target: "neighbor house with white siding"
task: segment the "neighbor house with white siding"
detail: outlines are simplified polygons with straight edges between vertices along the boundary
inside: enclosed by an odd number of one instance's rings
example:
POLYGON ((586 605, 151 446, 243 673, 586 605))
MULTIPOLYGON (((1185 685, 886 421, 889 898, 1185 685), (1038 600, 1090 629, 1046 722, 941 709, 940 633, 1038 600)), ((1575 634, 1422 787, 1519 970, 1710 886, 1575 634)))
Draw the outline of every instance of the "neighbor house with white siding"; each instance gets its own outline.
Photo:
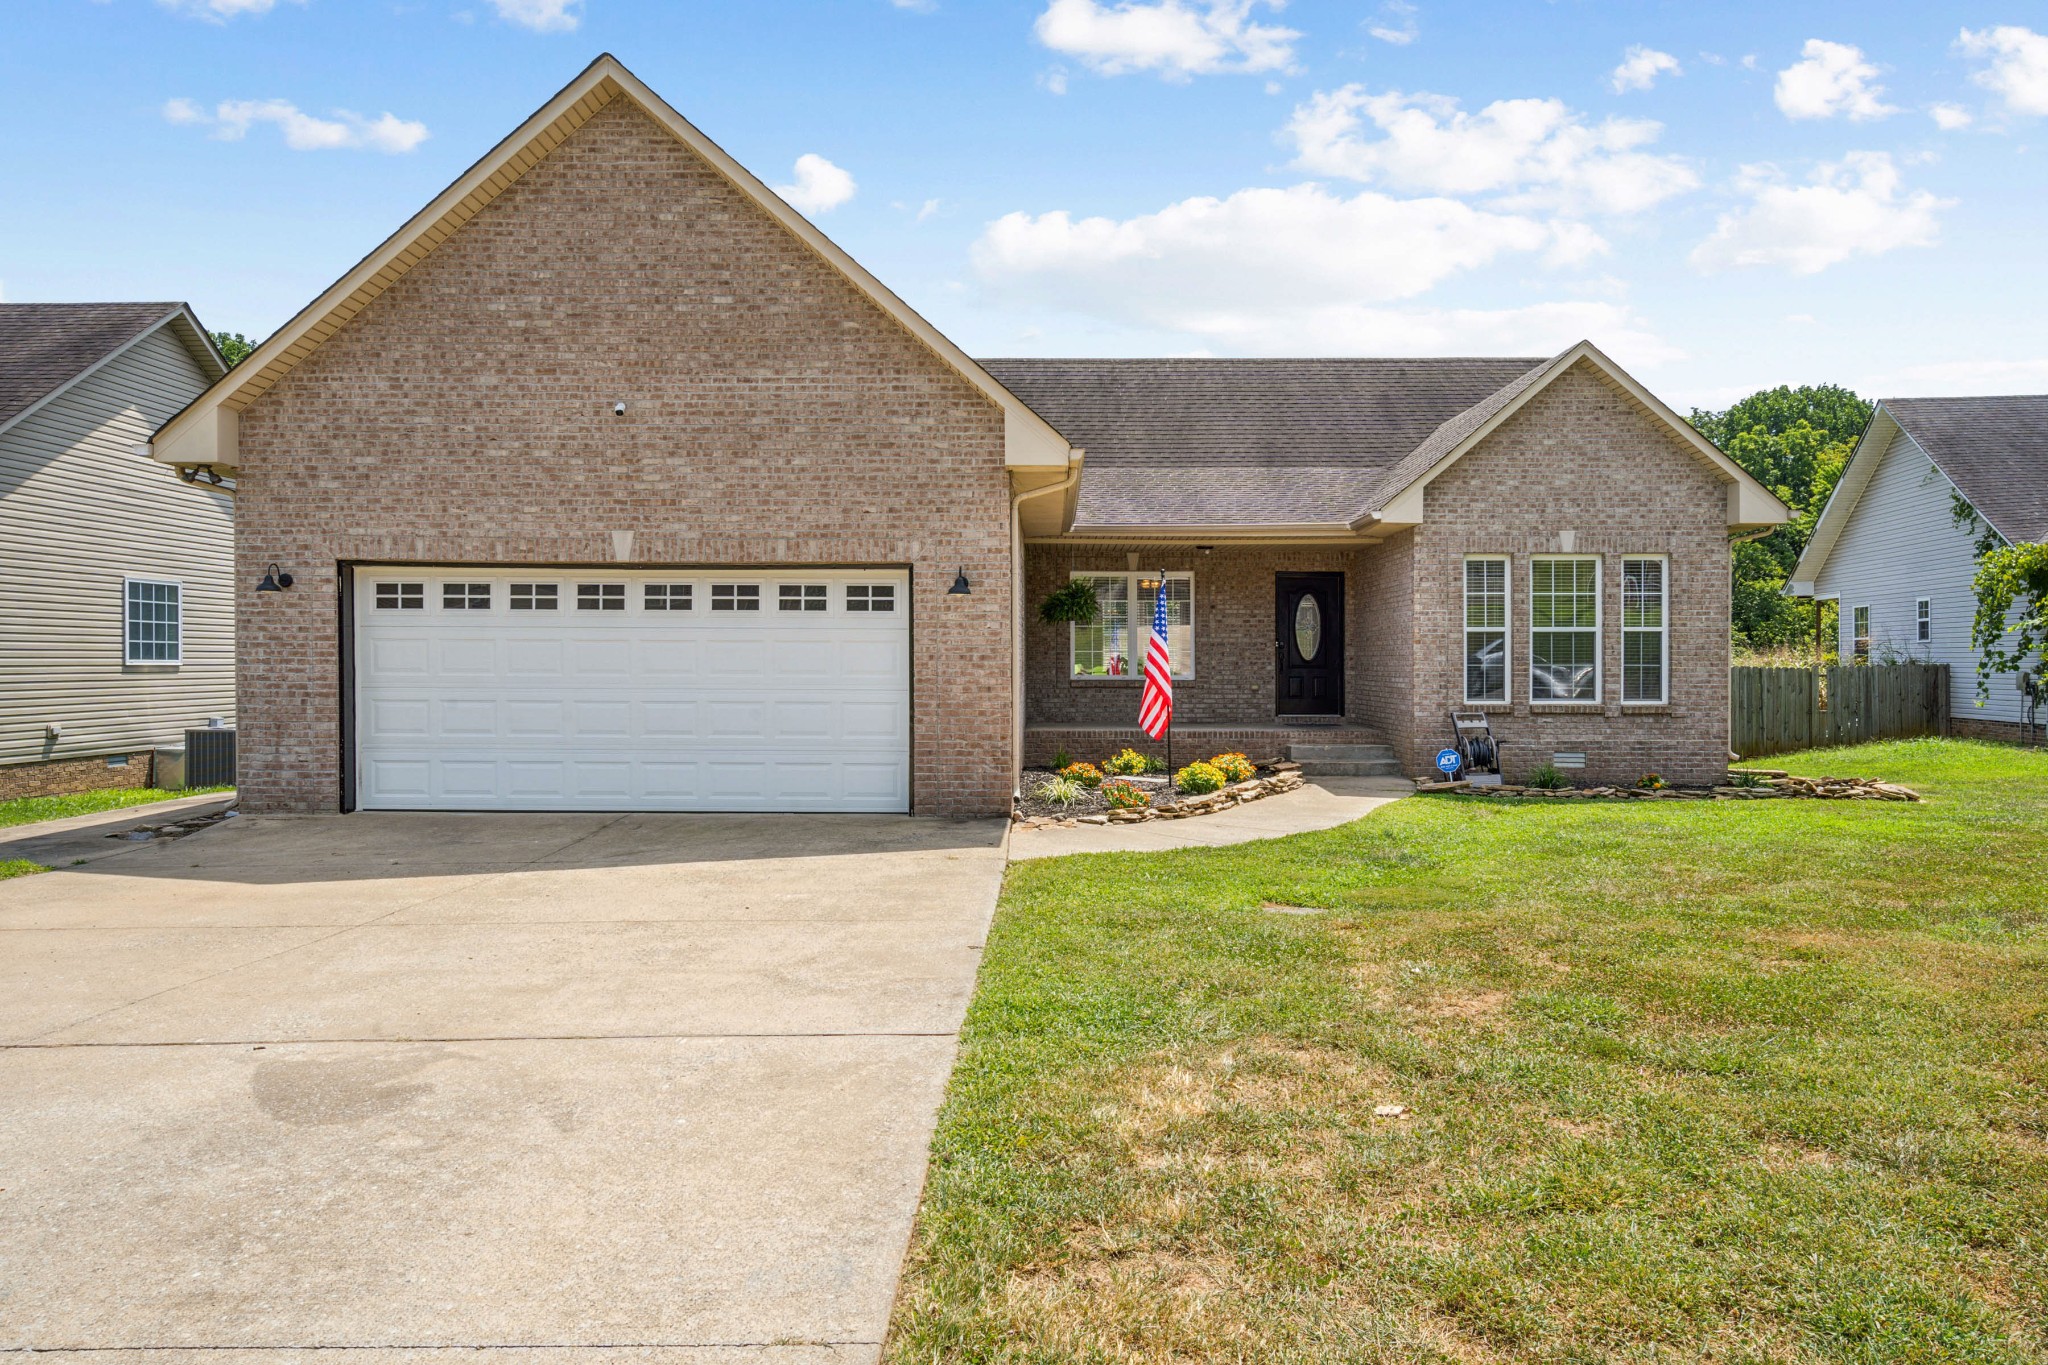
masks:
POLYGON ((146 454, 150 436, 229 368, 188 306, 176 303, 98 304, 0 304, 0 798, 150 784, 154 749, 181 741, 183 729, 234 716, 233 517, 227 490, 184 480, 146 454))
POLYGON ((1981 703, 1976 679, 1980 653, 1970 645, 1978 537, 1987 534, 1998 543, 2032 543, 2048 537, 2048 396, 1890 399, 1879 404, 1785 589, 1791 595, 1838 603, 1841 661, 1911 659, 1951 666, 1954 733, 2017 739, 2024 703, 2016 675, 1994 676, 1981 703))

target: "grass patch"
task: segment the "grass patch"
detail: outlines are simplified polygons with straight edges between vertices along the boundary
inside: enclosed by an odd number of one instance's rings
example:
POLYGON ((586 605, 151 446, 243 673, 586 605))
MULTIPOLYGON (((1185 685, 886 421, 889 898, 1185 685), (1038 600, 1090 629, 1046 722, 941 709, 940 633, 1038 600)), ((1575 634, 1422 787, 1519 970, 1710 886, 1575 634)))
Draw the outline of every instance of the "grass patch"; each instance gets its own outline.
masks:
POLYGON ((233 790, 227 786, 177 790, 142 788, 105 789, 55 796, 30 797, 0 802, 0 828, 105 811, 177 798, 233 790))
POLYGON ((2048 1355, 2048 755, 1964 742, 1910 741, 1773 760, 1802 773, 1874 776, 1915 786, 1928 803, 1499 803, 1443 797, 1404 801, 1342 829, 1232 848, 1030 861, 1011 868, 944 1111, 888 1352, 891 1362, 1684 1360, 2035 1361, 2048 1355))
POLYGON ((50 869, 27 859, 0 859, 0 880, 46 872, 50 869))

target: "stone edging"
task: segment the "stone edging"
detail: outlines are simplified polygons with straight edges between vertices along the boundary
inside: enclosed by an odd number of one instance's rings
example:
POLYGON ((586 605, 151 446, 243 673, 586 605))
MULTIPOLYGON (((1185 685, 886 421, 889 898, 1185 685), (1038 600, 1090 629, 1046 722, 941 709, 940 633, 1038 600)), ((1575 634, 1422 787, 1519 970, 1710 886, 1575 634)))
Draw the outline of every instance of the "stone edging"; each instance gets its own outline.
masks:
POLYGON ((1721 785, 1710 788, 1677 788, 1651 789, 1611 787, 1547 789, 1508 785, 1475 787, 1467 780, 1416 783, 1418 793, 1460 791, 1482 796, 1590 799, 1743 800, 1775 799, 1874 800, 1917 802, 1924 798, 1908 787, 1873 779, 1824 777, 1816 778, 1795 777, 1781 770, 1731 769, 1731 775, 1745 774, 1759 779, 1760 785, 1748 787, 1721 785))
POLYGON ((1182 819, 1212 814, 1267 797, 1298 789, 1305 781, 1297 766, 1289 763, 1277 765, 1271 775, 1228 785, 1214 792, 1184 799, 1164 808, 1145 807, 1066 817, 1012 817, 1017 829, 1138 823, 1158 819, 1182 819))

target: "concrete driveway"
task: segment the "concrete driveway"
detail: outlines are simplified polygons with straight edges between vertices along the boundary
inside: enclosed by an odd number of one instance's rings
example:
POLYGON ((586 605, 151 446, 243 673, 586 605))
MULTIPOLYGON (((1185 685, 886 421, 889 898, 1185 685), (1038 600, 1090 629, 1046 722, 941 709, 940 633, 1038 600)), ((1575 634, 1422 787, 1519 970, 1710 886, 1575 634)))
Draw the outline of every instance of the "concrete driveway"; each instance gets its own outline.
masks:
POLYGON ((80 867, 0 883, 0 1348, 150 1353, 353 1348, 349 1360, 426 1360, 422 1347, 529 1347, 564 1363, 618 1353, 698 1365, 802 1365, 877 1359, 938 1105, 1003 869, 1002 826, 877 817, 363 815, 299 820, 245 819, 80 867))

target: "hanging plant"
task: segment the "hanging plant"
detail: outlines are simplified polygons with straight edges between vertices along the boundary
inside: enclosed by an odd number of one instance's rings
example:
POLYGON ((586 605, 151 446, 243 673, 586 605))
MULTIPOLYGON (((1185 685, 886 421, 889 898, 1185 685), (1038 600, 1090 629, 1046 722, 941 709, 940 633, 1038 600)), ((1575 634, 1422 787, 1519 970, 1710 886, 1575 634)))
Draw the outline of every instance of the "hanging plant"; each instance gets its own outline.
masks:
POLYGON ((1077 623, 1088 624, 1095 620, 1099 611, 1099 602, 1093 586, 1086 579, 1074 579, 1044 598, 1039 607, 1039 617, 1045 624, 1077 623))

